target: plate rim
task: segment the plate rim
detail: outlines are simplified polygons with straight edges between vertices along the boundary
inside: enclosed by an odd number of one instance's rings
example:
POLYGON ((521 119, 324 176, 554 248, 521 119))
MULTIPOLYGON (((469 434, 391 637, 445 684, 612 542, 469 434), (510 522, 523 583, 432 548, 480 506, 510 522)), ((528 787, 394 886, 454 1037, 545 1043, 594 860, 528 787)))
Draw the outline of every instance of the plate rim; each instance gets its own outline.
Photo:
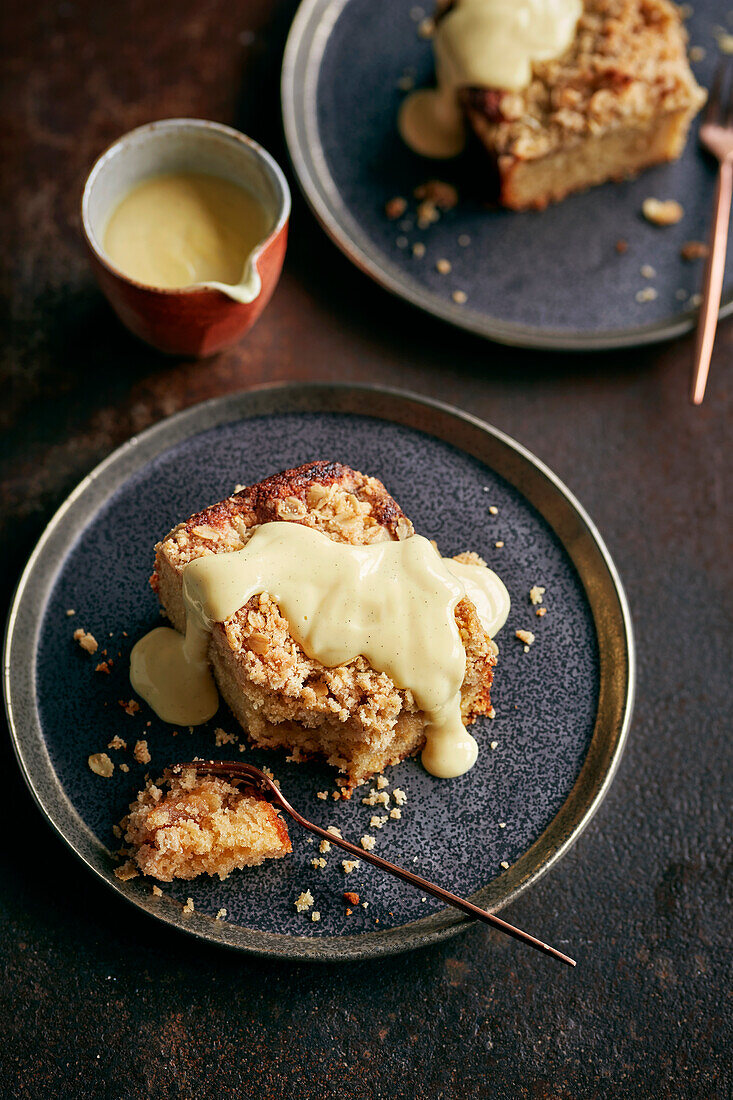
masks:
MULTIPOLYGON (((18 581, 8 614, 3 651, 3 685, 6 713, 15 755, 24 779, 44 818, 76 856, 120 897, 176 929, 254 956, 333 961, 384 957, 445 940, 476 923, 449 908, 392 928, 353 936, 301 937, 226 924, 199 912, 183 917, 180 904, 170 897, 154 898, 141 878, 122 883, 114 877, 110 851, 85 824, 63 790, 46 749, 36 702, 35 665, 38 638, 48 597, 68 548, 105 500, 143 466, 169 448, 215 426, 278 413, 333 412, 369 416, 421 430, 438 439, 446 438, 423 426, 423 419, 439 418, 505 450, 510 459, 549 486, 552 495, 580 524, 581 536, 598 556, 617 606, 604 609, 604 617, 613 613, 620 646, 612 671, 601 662, 599 703, 592 739, 579 775, 563 804, 541 835, 521 854, 513 866, 480 888, 470 899, 494 912, 513 901, 560 859, 582 833, 604 799, 620 762, 632 718, 636 673, 636 662, 631 615, 623 586, 607 547, 586 511, 560 479, 523 445, 480 419, 449 404, 398 388, 346 383, 278 383, 261 385, 198 403, 156 423, 117 448, 89 473, 61 504, 43 531, 18 581), (602 730, 604 684, 611 681, 617 712, 610 730, 602 730), (601 774, 591 774, 592 756, 601 753, 601 774), (564 828, 562 821, 579 797, 580 801, 564 828)), ((565 540, 558 534, 564 550, 572 559, 589 600, 600 650, 599 624, 587 582, 565 540)), ((537 504, 504 473, 499 472, 537 509, 537 504)), ((461 444, 459 449, 486 462, 461 444)), ((539 507, 544 521, 556 529, 539 507)))
MULTIPOLYGON (((542 350, 571 351, 607 350, 654 344, 686 334, 696 327, 698 308, 687 309, 664 320, 622 329, 601 330, 593 333, 536 328, 501 320, 443 299, 407 275, 387 258, 362 230, 343 201, 328 169, 320 140, 315 103, 320 65, 332 29, 343 10, 351 0, 301 0, 291 24, 284 51, 280 85, 283 126, 289 157, 300 189, 321 227, 341 251, 355 266, 388 292, 437 318, 466 331, 504 345, 542 350)), ((719 321, 733 313, 733 293, 733 289, 720 300, 719 321)))

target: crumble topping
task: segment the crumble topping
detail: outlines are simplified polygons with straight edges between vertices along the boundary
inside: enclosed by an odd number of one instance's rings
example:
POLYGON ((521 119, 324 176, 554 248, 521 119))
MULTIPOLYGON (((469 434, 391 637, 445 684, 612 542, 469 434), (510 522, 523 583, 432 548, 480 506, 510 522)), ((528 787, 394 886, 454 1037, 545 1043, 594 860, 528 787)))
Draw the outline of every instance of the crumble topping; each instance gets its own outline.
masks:
POLYGON ((389 817, 394 820, 400 820, 402 816, 402 810, 396 807, 391 809, 389 813, 389 817))
POLYGON ((343 860, 342 865, 343 871, 348 874, 355 870, 359 866, 360 862, 359 860, 343 860))
POLYGON ((236 735, 225 731, 225 730, 219 727, 215 729, 215 743, 218 748, 228 744, 236 743, 238 739, 236 735))
POLYGON ((360 843, 363 849, 368 851, 372 850, 375 846, 376 842, 374 837, 370 835, 366 834, 360 838, 360 843))
POLYGON ((320 921, 321 917, 320 911, 314 910, 311 914, 311 921, 316 922, 320 921))
POLYGON ((330 842, 324 839, 320 843, 319 847, 319 851, 324 855, 331 851, 332 846, 330 842))
POLYGON ((186 902, 182 909, 183 915, 189 915, 194 912, 194 904, 193 899, 189 897, 186 902))
POLYGON ((315 857, 310 861, 312 866, 316 869, 321 869, 327 867, 327 862, 324 858, 320 857, 315 857))
POLYGON ((163 897, 163 891, 156 885, 152 885, 152 895, 156 897, 163 897))
POLYGON ((227 908, 223 907, 217 911, 215 916, 215 920, 221 920, 227 917, 228 912, 227 908))
POLYGON ((127 743, 118 735, 114 735, 108 744, 108 748, 116 750, 127 750, 127 743))
POLYGON ((530 602, 534 605, 538 605, 543 603, 543 597, 546 592, 546 588, 542 586, 536 585, 530 589, 529 594, 530 602))
POLYGON ((394 788, 392 794, 392 796, 395 802, 399 807, 404 806, 407 801, 407 795, 403 790, 399 788, 394 788))
POLYGON ((128 716, 134 717, 140 710, 140 704, 134 699, 132 698, 127 701, 123 700, 118 700, 118 703, 128 716))
POLYGON ((123 881, 128 881, 138 876, 139 872, 132 860, 128 860, 122 865, 115 868, 114 873, 118 880, 123 881))
POLYGON ((379 775, 376 780, 377 790, 383 790, 389 786, 389 781, 384 775, 379 775))

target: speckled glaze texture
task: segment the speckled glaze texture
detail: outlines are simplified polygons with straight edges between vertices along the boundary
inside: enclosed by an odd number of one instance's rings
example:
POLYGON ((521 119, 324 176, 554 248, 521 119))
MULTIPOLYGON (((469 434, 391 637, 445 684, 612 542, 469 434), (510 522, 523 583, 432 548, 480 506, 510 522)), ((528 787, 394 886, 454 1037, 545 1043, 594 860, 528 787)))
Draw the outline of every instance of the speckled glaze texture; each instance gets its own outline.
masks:
MULTIPOLYGON (((350 257, 395 291, 458 324, 508 342, 544 346, 600 346, 658 338, 692 324, 691 296, 700 290, 703 262, 687 263, 679 256, 683 242, 707 238, 715 181, 715 164, 699 150, 695 123, 680 161, 651 169, 631 181, 603 185, 534 214, 486 208, 490 174, 482 150, 475 148, 457 160, 431 161, 409 151, 396 131, 396 115, 404 95, 397 83, 406 76, 417 88, 435 84, 431 42, 418 35, 414 4, 409 0, 311 0, 302 9, 289 43, 294 79, 283 88, 284 110, 294 118, 288 137, 292 152, 305 125, 309 130, 293 160, 319 216, 333 219, 334 236, 350 257), (414 187, 435 178, 454 183, 462 197, 459 205, 426 230, 416 228, 414 187), (686 213, 677 225, 663 230, 645 221, 640 211, 647 196, 680 199, 686 213), (396 195, 410 200, 406 214, 394 220, 385 217, 385 203, 396 195), (447 276, 435 270, 438 259, 448 259, 453 268, 447 276), (467 294, 466 304, 457 307, 451 297, 456 289, 467 294), (657 298, 637 301, 637 292, 652 287, 657 298), (640 274, 644 264, 656 270, 653 279, 640 274), (412 245, 425 245, 424 256, 413 256, 412 245), (628 244, 622 256, 615 248, 619 238, 628 244), (462 234, 471 239, 466 247, 457 244, 462 234)), ((700 0, 687 21, 691 44, 706 47, 706 56, 692 65, 698 83, 709 87, 716 62, 714 27, 723 19, 719 0, 700 0)), ((729 250, 723 305, 732 308, 733 250, 729 250)))
MULTIPOLYGON (((422 534, 435 538, 444 554, 478 550, 507 582, 513 609, 501 635, 494 695, 496 718, 476 724, 480 753, 476 768, 459 779, 444 782, 427 775, 415 759, 388 770, 389 783, 408 793, 401 820, 369 830, 370 815, 384 811, 361 804, 372 785, 358 789, 350 803, 317 800, 316 791, 334 789, 335 773, 323 766, 286 764, 284 753, 248 752, 247 758, 272 767, 294 805, 321 825, 334 824, 352 841, 369 832, 375 836, 377 851, 466 896, 502 874, 501 861, 511 864, 537 840, 566 800, 588 751, 598 704, 598 659, 594 623, 577 574, 557 537, 517 490, 461 450, 418 431, 372 418, 329 414, 263 416, 213 428, 168 449, 136 473, 100 505, 58 570, 43 619, 37 650, 38 701, 45 744, 64 791, 86 825, 105 846, 117 847, 111 831, 149 772, 155 776, 169 763, 194 756, 237 756, 236 747, 214 748, 213 728, 239 732, 225 706, 208 726, 174 735, 146 706, 130 717, 117 702, 133 697, 128 679, 128 654, 137 637, 160 621, 157 604, 148 584, 155 542, 179 520, 230 493, 236 486, 317 457, 333 457, 381 477, 422 534), (87 768, 88 754, 101 751, 131 767, 106 781, 87 768), (115 733, 131 746, 146 737, 153 760, 148 766, 136 765, 130 753, 106 749, 115 733), (101 652, 90 658, 71 638, 78 626, 94 633, 101 652), (527 595, 534 584, 545 585, 547 616, 538 620, 527 595), (538 640, 527 654, 513 633, 520 628, 533 630, 538 640), (93 671, 104 650, 115 662, 110 676, 93 671)), ((207 878, 165 886, 165 894, 181 902, 191 896, 199 913, 211 916, 226 906, 229 923, 294 936, 358 935, 414 922, 440 906, 364 865, 346 876, 338 852, 329 852, 325 870, 310 867, 317 850, 293 824, 293 858, 232 874, 224 883, 207 878), (310 887, 322 920, 317 924, 294 910, 295 897, 310 887), (343 891, 355 891, 369 904, 347 915, 343 891)), ((150 891, 139 880, 127 887, 150 891)))

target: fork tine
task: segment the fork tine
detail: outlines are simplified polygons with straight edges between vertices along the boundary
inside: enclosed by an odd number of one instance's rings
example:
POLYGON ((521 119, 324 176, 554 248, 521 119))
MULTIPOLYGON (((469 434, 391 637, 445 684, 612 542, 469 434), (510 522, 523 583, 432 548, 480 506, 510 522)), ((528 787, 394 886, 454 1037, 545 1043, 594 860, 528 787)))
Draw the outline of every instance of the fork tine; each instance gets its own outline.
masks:
POLYGON ((724 73, 727 67, 725 61, 720 61, 717 65, 712 84, 709 90, 707 103, 705 113, 703 119, 703 124, 710 124, 718 122, 722 87, 724 73))

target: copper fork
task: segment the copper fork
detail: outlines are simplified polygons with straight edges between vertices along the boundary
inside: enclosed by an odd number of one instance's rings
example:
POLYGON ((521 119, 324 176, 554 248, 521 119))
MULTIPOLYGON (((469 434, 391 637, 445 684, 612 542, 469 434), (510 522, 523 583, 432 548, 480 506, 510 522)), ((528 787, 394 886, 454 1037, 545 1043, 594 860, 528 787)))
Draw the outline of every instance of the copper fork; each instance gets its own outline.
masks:
POLYGON ((212 776, 235 781, 241 781, 262 791, 299 825, 332 844, 338 846, 357 858, 367 862, 483 922, 497 928, 506 934, 527 944, 547 955, 574 967, 575 961, 558 950, 510 924, 493 914, 419 876, 351 843, 306 819, 292 806, 272 779, 264 772, 252 765, 242 761, 197 761, 176 764, 167 769, 166 776, 170 778, 180 776, 184 769, 194 769, 199 776, 212 776))
POLYGON ((715 336, 723 284, 731 203, 733 192, 733 67, 730 62, 721 62, 717 68, 699 135, 701 144, 720 161, 708 257, 705 270, 701 303, 699 312, 692 387, 690 397, 693 404, 700 405, 704 397, 715 336))

